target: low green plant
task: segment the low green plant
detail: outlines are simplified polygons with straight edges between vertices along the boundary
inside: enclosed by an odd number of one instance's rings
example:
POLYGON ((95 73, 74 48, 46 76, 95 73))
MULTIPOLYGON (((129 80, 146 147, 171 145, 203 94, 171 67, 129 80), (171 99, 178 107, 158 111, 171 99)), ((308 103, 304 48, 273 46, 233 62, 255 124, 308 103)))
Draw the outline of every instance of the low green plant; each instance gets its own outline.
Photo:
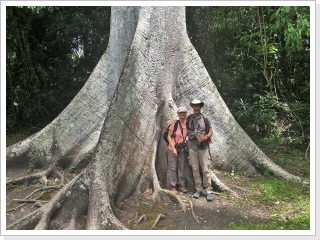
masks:
POLYGON ((227 176, 231 178, 232 179, 233 179, 237 178, 235 174, 236 169, 235 171, 235 169, 232 169, 230 173, 227 174, 227 176))
POLYGON ((52 197, 50 193, 44 193, 37 198, 40 200, 47 201, 51 199, 52 197))
MULTIPOLYGON (((6 190, 10 190, 16 187, 16 185, 11 183, 7 183, 6 186, 6 190)), ((15 179, 17 178, 11 177, 7 178, 6 177, 6 181, 10 181, 15 179)))
POLYGON ((15 177, 9 177, 5 179, 7 180, 5 181, 9 181, 14 180, 17 178, 15 177))
POLYGON ((73 165, 71 169, 72 174, 73 173, 76 173, 77 171, 77 166, 75 165, 73 165))
POLYGON ((6 209, 7 211, 15 208, 19 206, 19 204, 10 202, 11 203, 6 204, 6 209))
POLYGON ((28 169, 27 172, 29 173, 33 171, 35 169, 36 165, 36 160, 37 160, 35 156, 32 156, 29 161, 28 165, 28 169))
POLYGON ((9 190, 14 188, 16 186, 13 184, 7 184, 6 186, 6 190, 9 190))

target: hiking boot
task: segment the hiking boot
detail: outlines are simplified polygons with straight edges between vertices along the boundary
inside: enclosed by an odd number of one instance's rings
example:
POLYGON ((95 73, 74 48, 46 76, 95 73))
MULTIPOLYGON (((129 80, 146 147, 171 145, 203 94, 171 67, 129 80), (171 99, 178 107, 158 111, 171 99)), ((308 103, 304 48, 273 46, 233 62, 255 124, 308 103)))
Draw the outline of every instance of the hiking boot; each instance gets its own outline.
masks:
POLYGON ((177 193, 177 191, 175 187, 173 186, 171 186, 170 189, 170 191, 174 192, 172 193, 177 193))
POLYGON ((208 201, 212 201, 213 199, 213 197, 211 193, 207 193, 206 200, 208 201))
POLYGON ((180 185, 179 189, 181 192, 186 193, 187 193, 187 191, 185 187, 181 186, 180 185))
POLYGON ((201 193, 201 191, 196 191, 198 192, 194 193, 193 198, 199 199, 198 198, 200 197, 201 193))

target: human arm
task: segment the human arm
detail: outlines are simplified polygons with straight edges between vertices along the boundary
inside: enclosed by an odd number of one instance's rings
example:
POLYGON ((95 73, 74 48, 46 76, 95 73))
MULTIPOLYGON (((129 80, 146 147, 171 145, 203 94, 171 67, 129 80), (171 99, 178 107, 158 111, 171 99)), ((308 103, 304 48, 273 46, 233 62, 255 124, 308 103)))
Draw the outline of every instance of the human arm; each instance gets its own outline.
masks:
POLYGON ((199 142, 204 142, 208 140, 213 134, 212 128, 209 128, 209 130, 208 134, 200 137, 198 139, 199 142))
POLYGON ((172 151, 174 156, 178 156, 177 150, 176 149, 174 145, 173 144, 172 137, 173 131, 169 129, 168 133, 168 137, 167 137, 170 147, 171 145, 172 151))

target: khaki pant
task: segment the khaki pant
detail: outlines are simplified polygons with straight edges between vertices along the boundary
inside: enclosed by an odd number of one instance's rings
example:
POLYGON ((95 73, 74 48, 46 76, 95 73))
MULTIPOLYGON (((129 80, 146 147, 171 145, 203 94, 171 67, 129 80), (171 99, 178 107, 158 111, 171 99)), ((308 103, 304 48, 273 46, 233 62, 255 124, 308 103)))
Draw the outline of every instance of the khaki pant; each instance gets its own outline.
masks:
POLYGON ((211 193, 211 181, 209 169, 210 161, 210 157, 208 149, 202 150, 195 150, 189 149, 189 163, 192 168, 193 176, 194 178, 196 191, 200 191, 204 190, 208 193, 211 193), (202 171, 203 179, 201 178, 200 171, 200 167, 202 171))
POLYGON ((174 156, 171 150, 167 150, 168 162, 168 166, 167 173, 168 183, 172 186, 176 186, 176 184, 180 184, 178 185, 181 186, 185 187, 185 179, 184 172, 186 157, 187 155, 183 152, 179 154, 181 156, 175 157, 177 156, 174 156), (178 157, 181 159, 179 160, 178 161, 178 157))

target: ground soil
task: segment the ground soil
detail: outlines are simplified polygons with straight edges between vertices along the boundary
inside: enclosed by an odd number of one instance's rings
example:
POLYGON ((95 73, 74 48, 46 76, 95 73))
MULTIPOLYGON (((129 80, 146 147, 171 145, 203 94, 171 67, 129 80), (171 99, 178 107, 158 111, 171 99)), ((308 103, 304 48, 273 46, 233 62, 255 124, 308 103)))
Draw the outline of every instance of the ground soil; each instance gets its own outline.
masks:
POLYGON ((128 199, 121 204, 122 214, 118 214, 118 218, 130 229, 145 230, 145 229, 164 230, 228 230, 232 224, 247 223, 251 223, 259 225, 265 224, 272 214, 266 206, 248 200, 249 196, 256 193, 250 187, 250 183, 247 177, 241 176, 233 178, 223 174, 219 174, 219 179, 228 185, 233 190, 239 194, 239 199, 229 194, 221 193, 214 194, 214 199, 211 203, 206 200, 206 195, 204 194, 198 199, 193 198, 193 190, 186 193, 178 193, 182 200, 187 206, 186 212, 182 211, 181 206, 177 203, 171 202, 167 203, 161 202, 156 203, 156 206, 148 207, 135 206, 135 201, 128 199), (152 227, 160 213, 164 216, 154 227, 152 227), (137 222, 141 215, 146 215, 146 220, 142 221, 137 225, 137 222))
MULTIPOLYGON (((115 213, 119 220, 128 228, 134 230, 147 230, 151 229, 158 230, 228 230, 232 224, 246 223, 265 224, 272 214, 266 206, 247 199, 250 195, 257 194, 250 186, 250 182, 246 176, 232 176, 229 174, 217 173, 218 178, 238 194, 239 198, 233 196, 225 193, 215 193, 213 202, 208 202, 203 194, 199 199, 192 198, 193 190, 188 188, 188 193, 183 193, 179 192, 178 195, 187 206, 185 213, 179 204, 174 201, 163 202, 163 201, 152 204, 148 201, 144 202, 136 199, 130 198, 121 203, 117 204, 117 210, 115 213), (161 214, 163 217, 155 224, 156 219, 161 214), (145 219, 138 223, 138 220, 144 215, 145 219)), ((27 203, 21 206, 21 203, 14 202, 13 199, 23 199, 35 190, 41 187, 40 182, 37 181, 13 187, 7 190, 6 198, 7 204, 7 210, 17 208, 13 211, 7 212, 6 224, 8 226, 17 220, 40 207, 32 203, 27 203)), ((26 174, 26 165, 19 168, 7 169, 7 177, 22 176, 26 174)), ((50 199, 55 193, 54 189, 42 197, 43 201, 50 199)), ((55 185, 55 179, 49 179, 49 185, 55 185)), ((78 228, 84 230, 84 224, 78 228)), ((85 215, 82 220, 85 224, 85 215)), ((65 177, 73 178, 70 175, 65 177)))

